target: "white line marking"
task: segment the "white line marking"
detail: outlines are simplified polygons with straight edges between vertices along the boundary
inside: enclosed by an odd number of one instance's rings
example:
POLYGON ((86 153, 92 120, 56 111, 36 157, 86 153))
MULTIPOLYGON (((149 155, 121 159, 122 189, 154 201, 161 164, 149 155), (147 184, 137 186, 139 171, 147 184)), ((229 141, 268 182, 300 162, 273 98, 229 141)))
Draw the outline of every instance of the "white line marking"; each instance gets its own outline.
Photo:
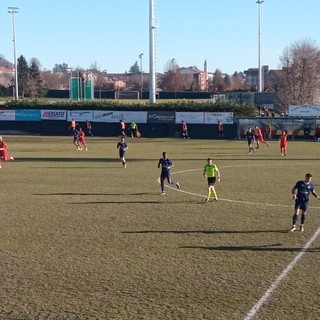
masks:
MULTIPOLYGON (((251 201, 236 200, 221 198, 219 196, 219 201, 223 201, 227 202, 243 204, 252 205, 263 206, 276 207, 291 208, 294 206, 292 205, 274 204, 270 203, 250 202, 251 201)), ((183 193, 199 197, 206 198, 206 196, 204 195, 199 194, 191 192, 181 189, 176 189, 176 188, 169 185, 165 184, 165 187, 174 191, 183 193)), ((309 206, 309 208, 314 209, 320 209, 320 207, 313 206, 309 206)), ((158 178, 157 181, 160 185, 160 178, 158 178)), ((195 169, 191 171, 195 171, 200 169, 195 169)), ((183 171, 180 171, 179 173, 183 173, 183 171)), ((188 172, 190 171, 192 170, 188 170, 188 172)), ((174 172, 177 173, 178 173, 178 172, 174 172)))
MULTIPOLYGON (((270 297, 274 290, 276 290, 280 284, 280 283, 288 274, 294 267, 303 256, 308 249, 317 238, 320 233, 320 226, 310 239, 297 255, 282 272, 260 299, 253 307, 248 313, 244 319, 245 320, 250 320, 253 318, 263 305, 270 297)), ((256 205, 270 206, 283 207, 291 207, 293 206, 275 204, 263 203, 258 203, 245 201, 241 201, 226 199, 219 198, 219 200, 237 203, 256 205)), ((206 198, 206 196, 195 193, 186 191, 181 189, 177 190, 170 186, 166 186, 166 187, 173 190, 191 195, 197 196, 201 197, 206 198)), ((191 169, 189 170, 175 172, 175 174, 183 173, 193 171, 198 171, 202 169, 191 169)), ((234 167, 244 167, 249 165, 237 165, 239 166, 226 166, 223 168, 234 167)), ((251 166, 266 166, 264 165, 250 165, 251 166)), ((318 207, 309 207, 312 208, 320 208, 318 207)), ((158 179, 158 183, 160 183, 160 179, 158 179)), ((281 163, 276 165, 282 165, 281 163)))
POLYGON ((254 306, 249 312, 244 319, 244 320, 248 320, 252 319, 262 306, 269 298, 274 290, 278 287, 280 283, 287 275, 293 268, 302 257, 305 253, 306 251, 316 239, 319 236, 320 232, 320 227, 319 227, 311 238, 301 250, 300 252, 292 261, 273 283, 270 287, 261 298, 254 306))

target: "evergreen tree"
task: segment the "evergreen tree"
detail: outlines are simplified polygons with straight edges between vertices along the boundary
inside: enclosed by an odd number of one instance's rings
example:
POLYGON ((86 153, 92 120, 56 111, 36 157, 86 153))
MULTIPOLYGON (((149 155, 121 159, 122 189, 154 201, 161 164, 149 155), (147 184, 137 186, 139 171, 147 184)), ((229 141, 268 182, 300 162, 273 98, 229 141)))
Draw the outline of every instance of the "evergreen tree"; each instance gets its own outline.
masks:
POLYGON ((137 60, 131 67, 130 66, 129 73, 135 75, 135 74, 139 74, 141 72, 139 66, 138 67, 138 63, 137 60))
POLYGON ((17 69, 18 77, 19 93, 23 98, 28 91, 29 71, 29 67, 27 62, 24 56, 22 54, 17 60, 17 69))
POLYGON ((34 98, 38 95, 40 90, 41 90, 43 85, 43 81, 40 73, 40 69, 38 64, 37 61, 33 60, 32 59, 31 64, 29 71, 29 78, 28 85, 30 94, 32 98, 34 98))

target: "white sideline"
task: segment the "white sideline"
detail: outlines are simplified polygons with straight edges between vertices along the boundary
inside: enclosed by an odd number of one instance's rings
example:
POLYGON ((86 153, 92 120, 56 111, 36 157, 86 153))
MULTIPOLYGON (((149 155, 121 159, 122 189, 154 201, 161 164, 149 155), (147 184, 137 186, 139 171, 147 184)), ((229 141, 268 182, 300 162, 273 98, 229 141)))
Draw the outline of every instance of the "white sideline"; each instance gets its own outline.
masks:
POLYGON ((249 312, 244 319, 244 320, 248 320, 252 319, 262 306, 268 299, 274 290, 278 287, 280 283, 287 275, 293 268, 305 253, 306 251, 316 239, 319 236, 320 232, 320 227, 319 227, 314 234, 306 244, 301 250, 299 253, 289 264, 272 284, 269 288, 261 298, 254 306, 249 312))
MULTIPOLYGON (((315 240, 316 240, 320 233, 320 226, 310 239, 300 251, 297 255, 288 265, 282 272, 260 299, 253 307, 248 313, 243 320, 251 320, 256 314, 267 300, 268 300, 275 289, 277 289, 281 282, 294 267, 302 257, 315 240)), ((235 200, 219 198, 219 202, 220 200, 229 202, 246 204, 257 205, 269 206, 284 207, 291 207, 293 206, 265 203, 260 203, 244 201, 235 200)), ((196 196, 206 198, 206 196, 199 194, 179 189, 176 189, 170 186, 166 185, 167 188, 180 192, 187 194, 196 196)), ((191 169, 177 172, 174 174, 186 173, 184 172, 198 171, 202 169, 191 169)), ((160 178, 158 178, 156 182, 160 183, 160 178)), ((248 166, 246 165, 238 165, 237 167, 244 166, 248 166)), ((309 208, 320 208, 318 207, 314 207, 310 206, 309 208)), ((230 167, 235 167, 233 166, 225 166, 225 168, 230 167)), ((261 166, 259 165, 253 165, 256 166, 261 166)))

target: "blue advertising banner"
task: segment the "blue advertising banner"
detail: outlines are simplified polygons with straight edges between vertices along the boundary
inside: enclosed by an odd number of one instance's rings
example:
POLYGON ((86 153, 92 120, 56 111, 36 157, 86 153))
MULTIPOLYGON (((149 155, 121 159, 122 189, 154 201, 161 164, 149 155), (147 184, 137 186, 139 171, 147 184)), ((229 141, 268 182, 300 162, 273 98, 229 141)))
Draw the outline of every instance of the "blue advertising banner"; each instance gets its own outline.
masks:
POLYGON ((39 109, 17 109, 15 112, 15 120, 18 121, 41 121, 41 110, 39 109))
POLYGON ((147 123, 175 123, 175 112, 171 111, 148 111, 147 119, 147 123))

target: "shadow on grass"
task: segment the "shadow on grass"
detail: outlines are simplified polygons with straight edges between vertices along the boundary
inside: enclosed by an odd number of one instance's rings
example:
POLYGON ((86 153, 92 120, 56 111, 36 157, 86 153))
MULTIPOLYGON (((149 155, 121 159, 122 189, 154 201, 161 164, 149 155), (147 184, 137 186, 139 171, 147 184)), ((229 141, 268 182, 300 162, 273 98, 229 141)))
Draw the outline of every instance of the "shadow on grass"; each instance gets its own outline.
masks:
POLYGON ((145 201, 101 201, 83 202, 80 203, 76 202, 71 202, 67 204, 76 205, 82 205, 99 204, 120 204, 118 205, 125 204, 160 204, 163 202, 157 201, 152 201, 149 200, 145 201))
MULTIPOLYGON (((23 158, 19 157, 14 159, 18 162, 91 162, 112 163, 119 162, 119 158, 116 156, 113 158, 90 158, 86 152, 86 157, 81 158, 79 157, 68 157, 63 158, 57 157, 41 157, 23 158)), ((228 157, 224 154, 218 154, 215 156, 219 156, 219 161, 226 160, 242 161, 247 162, 249 158, 248 154, 244 153, 243 155, 238 155, 237 154, 238 158, 234 158, 234 154, 228 157)), ((270 158, 266 158, 266 155, 260 155, 256 153, 250 156, 250 161, 272 161, 279 159, 272 154, 270 158)), ((144 158, 130 158, 130 155, 128 158, 128 163, 133 162, 156 162, 159 160, 154 158, 150 159, 144 158)), ((292 162, 301 161, 318 161, 320 158, 291 158, 293 159, 285 158, 280 159, 287 162, 294 161, 292 162)), ((176 158, 176 157, 172 160, 177 161, 190 161, 189 157, 181 158, 176 158)), ((192 160, 201 160, 203 161, 205 157, 199 157, 195 158, 192 158, 192 160)))
POLYGON ((288 229, 284 230, 280 230, 152 230, 130 231, 125 231, 121 233, 138 234, 158 233, 161 234, 165 233, 170 234, 188 234, 192 233, 211 234, 241 234, 262 233, 288 233, 288 229))
MULTIPOLYGON (((70 192, 67 192, 63 193, 57 193, 35 194, 33 195, 46 196, 54 196, 58 195, 67 196, 75 195, 84 196, 98 195, 109 196, 123 196, 123 193, 88 193, 70 192)), ((126 195, 154 195, 154 193, 126 193, 126 195)))
POLYGON ((299 247, 301 248, 295 247, 291 248, 285 247, 279 248, 275 248, 282 245, 283 244, 273 244, 273 245, 251 246, 218 246, 214 247, 208 246, 182 246, 179 248, 184 249, 198 249, 214 251, 265 251, 286 252, 303 252, 301 251, 308 252, 320 252, 320 248, 310 248, 306 249, 299 247))

